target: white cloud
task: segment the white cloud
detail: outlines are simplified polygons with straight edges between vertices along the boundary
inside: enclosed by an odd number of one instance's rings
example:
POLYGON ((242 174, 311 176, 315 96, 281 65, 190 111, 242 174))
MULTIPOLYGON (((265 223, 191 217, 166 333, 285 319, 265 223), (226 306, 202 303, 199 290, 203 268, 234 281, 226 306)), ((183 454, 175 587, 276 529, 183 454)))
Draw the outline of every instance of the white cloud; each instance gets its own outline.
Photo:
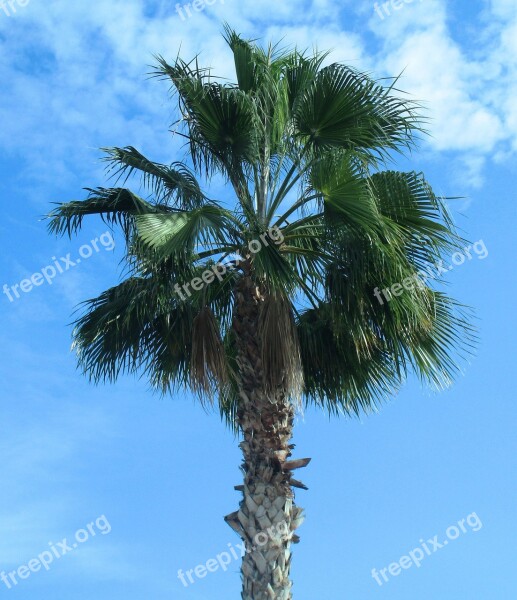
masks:
POLYGON ((459 159, 455 172, 456 178, 458 181, 458 185, 468 188, 469 187, 476 189, 481 188, 484 182, 483 173, 487 160, 485 156, 467 155, 459 159))
POLYGON ((385 71, 393 73, 405 71, 400 86, 411 91, 411 96, 425 102, 431 122, 429 129, 432 133, 432 144, 439 152, 444 150, 491 152, 495 146, 504 136, 501 118, 484 103, 482 97, 478 97, 469 86, 469 81, 474 75, 475 65, 471 65, 458 48, 447 36, 441 27, 408 36, 402 44, 388 55, 382 63, 385 71))
POLYGON ((493 14, 499 17, 504 18, 517 18, 517 6, 514 0, 489 0, 490 7, 493 14))
MULTIPOLYGON (((472 187, 480 187, 487 158, 495 154, 499 157, 510 156, 508 149, 517 150, 517 110, 513 101, 514 94, 508 82, 516 80, 510 76, 515 64, 517 37, 517 20, 514 2, 497 1, 483 13, 479 14, 475 25, 468 26, 480 29, 474 46, 466 49, 453 36, 448 12, 455 8, 440 0, 422 0, 422 2, 405 5, 404 9, 383 20, 377 17, 370 19, 371 28, 383 43, 382 53, 378 55, 377 68, 388 75, 405 71, 399 87, 411 92, 411 96, 423 102, 430 120, 428 128, 432 137, 425 143, 434 151, 440 153, 453 151, 457 155, 458 169, 467 166, 472 187)), ((466 23, 460 25, 466 29, 466 23)))
POLYGON ((154 52, 173 58, 181 47, 182 56, 192 57, 201 51, 201 62, 210 64, 222 76, 232 76, 232 59, 220 35, 224 19, 245 35, 307 48, 334 49, 330 60, 341 60, 383 76, 397 74, 406 68, 401 85, 427 104, 431 118, 429 148, 438 153, 453 151, 461 161, 470 156, 511 156, 517 149, 517 109, 513 103, 517 62, 517 18, 514 1, 501 0, 487 1, 485 12, 472 17, 479 34, 474 47, 466 49, 451 33, 447 12, 453 9, 442 0, 413 1, 383 20, 374 13, 372 6, 349 2, 340 4, 325 0, 304 3, 304 7, 274 0, 217 2, 182 22, 172 3, 156 2, 152 12, 144 1, 107 0, 101 3, 31 3, 12 18, 0 19, 0 50, 4 59, 0 65, 0 77, 10 83, 0 90, 0 100, 5 118, 0 134, 0 146, 12 157, 20 159, 24 167, 22 179, 29 197, 40 205, 49 202, 44 192, 50 185, 55 190, 98 183, 103 179, 96 150, 99 146, 132 144, 162 161, 178 156, 181 140, 174 141, 167 129, 174 117, 174 104, 167 100, 166 85, 145 78, 154 52), (351 26, 355 19, 363 23, 362 29, 351 26))

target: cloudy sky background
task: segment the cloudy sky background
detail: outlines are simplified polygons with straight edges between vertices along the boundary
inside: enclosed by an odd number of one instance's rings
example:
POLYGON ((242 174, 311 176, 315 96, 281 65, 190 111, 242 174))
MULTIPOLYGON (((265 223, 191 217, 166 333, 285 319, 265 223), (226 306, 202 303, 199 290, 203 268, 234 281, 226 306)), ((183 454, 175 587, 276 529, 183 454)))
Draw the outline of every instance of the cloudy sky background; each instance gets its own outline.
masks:
MULTIPOLYGON (((511 598, 517 595, 511 551, 515 537, 515 410, 510 345, 515 293, 515 185, 517 138, 517 12, 515 0, 416 0, 381 20, 370 2, 220 0, 182 21, 171 1, 105 0, 99 3, 31 0, 27 6, 0 12, 0 188, 3 211, 0 285, 12 285, 86 243, 107 230, 101 221, 89 221, 80 236, 72 241, 49 238, 41 218, 55 202, 84 197, 82 187, 107 184, 98 147, 132 145, 156 161, 167 162, 183 157, 182 142, 168 131, 176 115, 165 83, 147 77, 154 55, 194 57, 225 78, 234 74, 230 54, 220 34, 224 20, 246 36, 306 49, 334 49, 327 62, 342 61, 382 78, 403 73, 399 86, 426 105, 430 132, 416 156, 399 161, 400 168, 423 169, 438 192, 466 197, 452 206, 457 224, 471 241, 483 239, 490 253, 485 260, 474 259, 450 273, 451 290, 461 300, 476 307, 482 343, 471 367, 452 390, 438 396, 421 390, 414 381, 378 415, 356 421, 333 421, 311 410, 297 420, 297 452, 314 460, 302 477, 311 489, 297 497, 308 513, 295 554, 293 573, 297 600, 325 597, 410 600, 511 598), (371 569, 384 567, 475 510, 485 525, 478 533, 471 532, 379 589, 370 576, 371 569)), ((9 591, 0 581, 0 597, 33 598, 225 600, 239 595, 238 563, 185 589, 176 577, 177 569, 191 569, 239 541, 221 519, 238 505, 239 458, 236 442, 214 414, 207 414, 187 396, 161 399, 148 392, 146 383, 124 378, 116 386, 90 387, 79 375, 69 352, 71 312, 80 301, 94 296, 118 280, 120 246, 111 253, 102 248, 88 260, 11 303, 2 293, 0 436, 2 487, 0 494, 0 571, 11 571, 104 513, 112 523, 111 534, 97 537, 9 591)))

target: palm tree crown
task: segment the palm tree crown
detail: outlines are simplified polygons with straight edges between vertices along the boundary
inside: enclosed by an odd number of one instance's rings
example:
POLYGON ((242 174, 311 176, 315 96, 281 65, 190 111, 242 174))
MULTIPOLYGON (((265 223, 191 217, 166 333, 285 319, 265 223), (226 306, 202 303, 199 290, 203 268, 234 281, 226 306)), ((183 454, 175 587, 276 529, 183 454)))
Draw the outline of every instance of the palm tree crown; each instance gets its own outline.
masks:
POLYGON ((421 127, 417 104, 394 94, 394 83, 388 88, 342 63, 322 67, 325 55, 307 56, 297 51, 267 50, 244 40, 227 26, 225 37, 234 55, 237 83, 221 83, 195 61, 188 63, 179 58, 171 65, 159 56, 155 75, 169 79, 178 98, 181 122, 192 165, 176 162, 169 166, 150 161, 132 147, 106 149, 106 160, 120 177, 139 172, 150 196, 145 200, 124 187, 91 189, 88 199, 61 204, 51 213, 51 232, 75 234, 87 214, 97 214, 124 230, 130 277, 89 302, 73 333, 81 367, 95 380, 114 380, 121 371, 145 371, 153 385, 165 390, 184 383, 203 393, 218 390, 223 413, 235 408, 234 349, 231 332, 234 289, 239 278, 247 273, 267 292, 262 321, 262 353, 270 384, 285 376, 292 395, 345 413, 369 408, 398 389, 409 369, 436 385, 448 384, 458 367, 453 357, 470 330, 459 305, 442 293, 420 283, 382 303, 373 292, 418 275, 462 242, 452 228, 443 199, 436 196, 422 174, 382 170, 391 152, 411 148, 421 127), (207 197, 197 179, 220 173, 229 183, 227 198, 217 200, 207 197), (199 290, 175 291, 203 274, 223 258, 229 269, 199 290))

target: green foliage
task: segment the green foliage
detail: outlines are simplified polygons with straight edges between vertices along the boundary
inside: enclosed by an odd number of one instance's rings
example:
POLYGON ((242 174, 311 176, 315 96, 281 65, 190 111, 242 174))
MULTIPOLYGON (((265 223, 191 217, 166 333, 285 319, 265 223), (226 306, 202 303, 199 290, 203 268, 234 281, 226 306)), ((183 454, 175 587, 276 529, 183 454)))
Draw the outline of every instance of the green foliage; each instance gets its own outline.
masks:
POLYGON ((331 411, 353 414, 370 410, 397 391, 411 371, 436 388, 449 385, 472 346, 474 336, 465 309, 449 297, 419 280, 411 289, 380 303, 374 292, 411 278, 462 246, 463 241, 455 232, 443 198, 437 197, 421 173, 381 170, 394 153, 410 150, 423 127, 419 107, 391 86, 342 64, 323 65, 327 54, 310 55, 247 41, 227 26, 224 34, 235 61, 236 83, 220 82, 194 60, 186 63, 179 57, 171 64, 159 56, 154 75, 168 80, 178 100, 179 134, 187 140, 191 164, 174 162, 169 166, 151 161, 133 147, 105 149, 108 172, 124 184, 136 173, 150 196, 145 201, 125 187, 91 189, 87 199, 58 205, 49 215, 51 233, 75 235, 86 216, 95 214, 124 232, 129 278, 86 303, 73 334, 81 368, 95 381, 115 380, 121 372, 140 373, 164 393, 186 385, 208 398, 217 392, 221 414, 232 424, 238 402, 238 369, 232 320, 235 287, 240 277, 251 276, 265 296, 259 329, 266 390, 286 381, 290 392, 331 411), (176 290, 207 273, 222 257, 240 256, 209 283, 183 297, 176 290), (223 199, 209 199, 202 185, 216 173, 228 182, 223 199))

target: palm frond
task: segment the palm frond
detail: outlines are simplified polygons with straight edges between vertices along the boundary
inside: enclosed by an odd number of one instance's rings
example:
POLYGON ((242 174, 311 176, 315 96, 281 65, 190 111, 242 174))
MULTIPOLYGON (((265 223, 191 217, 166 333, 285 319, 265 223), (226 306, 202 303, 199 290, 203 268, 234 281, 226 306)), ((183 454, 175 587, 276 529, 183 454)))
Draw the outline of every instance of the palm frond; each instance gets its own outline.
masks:
POLYGON ((252 163, 257 159, 258 153, 256 129, 257 115, 254 105, 244 91, 230 85, 224 85, 211 81, 204 70, 178 59, 174 64, 170 65, 161 57, 157 57, 157 69, 154 74, 162 78, 170 79, 179 96, 181 112, 188 128, 191 147, 191 155, 195 163, 199 166, 205 165, 209 171, 212 164, 220 168, 224 168, 229 176, 235 173, 235 169, 244 162, 252 163))
POLYGON ((79 364, 85 374, 94 381, 115 381, 121 373, 134 373, 142 370, 148 373, 153 383, 164 386, 165 382, 187 382, 188 368, 190 358, 191 336, 193 317, 189 306, 176 303, 169 287, 161 281, 150 278, 131 277, 120 284, 104 292, 98 297, 84 303, 83 315, 76 320, 73 337, 79 364))
POLYGON ((155 206, 139 197, 128 189, 122 188, 99 188, 93 189, 87 188, 89 195, 86 200, 58 204, 56 208, 51 211, 47 217, 50 221, 48 227, 51 233, 58 235, 68 234, 70 237, 81 229, 84 217, 88 215, 99 215, 106 222, 112 225, 120 225, 128 238, 134 223, 134 217, 139 214, 151 214, 167 212, 167 208, 155 206))
POLYGON ((219 391, 227 384, 228 376, 225 352, 221 337, 219 324, 210 308, 205 305, 194 319, 192 330, 192 349, 189 373, 192 389, 203 396, 212 398, 215 391, 219 391))
MULTIPOLYGON (((229 240, 235 239, 235 227, 236 223, 231 213, 217 206, 211 204, 189 211, 180 211, 169 214, 154 214, 140 215, 136 217, 136 223, 140 239, 158 253, 162 257, 187 253, 193 255, 204 250, 227 246, 229 240)), ((237 249, 237 241, 234 248, 237 249)))
POLYGON ((316 148, 323 149, 339 148, 360 152, 367 160, 374 161, 381 159, 391 150, 409 149, 413 146, 415 133, 422 130, 422 117, 418 115, 418 104, 392 95, 389 90, 373 80, 367 75, 349 67, 339 64, 333 64, 320 70, 310 85, 304 91, 296 106, 294 116, 298 135, 316 148))
POLYGON ((287 67, 285 70, 285 79, 287 83, 288 103, 291 114, 296 114, 297 104, 300 102, 309 86, 315 82, 317 75, 325 58, 329 55, 329 52, 317 53, 312 56, 308 56, 295 50, 289 57, 287 67))
POLYGON ((371 412, 382 400, 386 400, 396 393, 402 382, 398 367, 388 353, 384 352, 381 346, 374 343, 361 352, 357 352, 356 341, 351 335, 346 335, 346 325, 336 319, 336 314, 328 304, 322 303, 319 307, 307 310, 300 317, 297 323, 297 327, 304 373, 306 401, 326 408, 332 413, 358 414, 362 411, 371 412))
POLYGON ((369 182, 369 187, 384 221, 389 228, 394 240, 397 238, 404 247, 409 259, 421 270, 438 261, 444 252, 453 253, 466 241, 457 235, 444 198, 437 197, 422 173, 404 173, 393 171, 385 171, 371 175, 369 182))
POLYGON ((176 208, 183 210, 190 210, 200 206, 208 200, 201 190, 200 186, 191 170, 183 163, 175 162, 168 166, 151 161, 131 146, 123 148, 106 148, 102 149, 106 154, 105 160, 109 165, 108 172, 113 174, 118 179, 123 177, 125 181, 135 172, 139 172, 142 177, 142 182, 155 196, 157 202, 169 204, 176 208))
POLYGON ((266 393, 271 394, 280 389, 285 390, 295 403, 299 403, 303 392, 303 374, 298 336, 290 301, 285 295, 272 293, 267 295, 261 306, 258 331, 261 347, 261 359, 266 393))
POLYGON ((324 210, 325 223, 333 229, 347 227, 355 230, 363 235, 379 233, 381 228, 380 212, 377 205, 369 192, 364 174, 349 158, 346 153, 337 155, 332 153, 315 164, 311 170, 310 177, 310 184, 313 191, 321 195, 321 204, 324 210))

